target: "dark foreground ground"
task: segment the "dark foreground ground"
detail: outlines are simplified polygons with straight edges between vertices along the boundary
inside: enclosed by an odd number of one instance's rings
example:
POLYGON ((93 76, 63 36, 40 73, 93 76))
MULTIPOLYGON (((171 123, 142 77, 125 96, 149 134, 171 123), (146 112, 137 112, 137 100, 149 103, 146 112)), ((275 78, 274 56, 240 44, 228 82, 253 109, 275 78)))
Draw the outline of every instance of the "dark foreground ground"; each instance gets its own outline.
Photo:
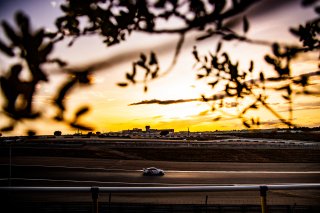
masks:
POLYGON ((14 156, 72 157, 125 160, 143 160, 164 161, 187 162, 238 162, 283 163, 320 163, 320 145, 309 146, 280 143, 276 143, 272 144, 256 142, 210 142, 204 143, 198 146, 199 142, 179 142, 173 141, 157 143, 151 142, 147 139, 144 141, 135 141, 134 139, 123 141, 118 141, 119 139, 110 140, 82 139, 67 139, 62 138, 50 140, 42 139, 11 143, 11 147, 8 143, 0 143, 0 157, 8 157, 11 149, 11 155, 14 156))
MULTIPOLYGON (((204 205, 206 204, 198 205, 191 205, 185 204, 181 205, 177 204, 165 205, 145 204, 117 203, 109 204, 105 203, 107 204, 99 204, 99 212, 118 213, 168 213, 166 212, 175 213, 211 213, 215 212, 220 213, 255 213, 261 212, 261 207, 257 205, 204 205)), ((18 205, 8 206, 8 212, 40 213, 83 213, 92 213, 92 207, 91 203, 81 203, 32 203, 34 204, 26 203, 21 203, 18 205)), ((274 213, 320 213, 320 206, 279 205, 267 206, 267 212, 274 213)))
MULTIPOLYGON (((90 138, 87 142, 53 143, 44 141, 16 144, 11 144, 11 163, 19 165, 73 166, 125 169, 130 170, 155 165, 165 169, 191 170, 238 171, 246 170, 259 171, 319 171, 320 166, 320 148, 310 148, 290 146, 277 147, 273 146, 261 146, 235 145, 212 147, 184 147, 154 146, 141 148, 134 146, 117 147, 102 143, 90 144, 90 138)), ((183 201, 172 204, 165 202, 169 196, 164 194, 159 195, 153 194, 133 196, 129 195, 111 196, 104 194, 99 199, 99 206, 100 212, 147 212, 261 212, 259 202, 260 204, 259 192, 244 192, 232 194, 225 192, 223 193, 211 193, 192 194, 196 197, 190 202, 183 201)), ((91 198, 90 194, 82 196, 65 194, 61 195, 35 195, 9 194, 1 192, 0 205, 5 211, 0 210, 2 212, 92 212, 91 198)), ((320 212, 320 201, 319 190, 308 191, 268 192, 268 212, 320 212)), ((10 147, 6 145, 0 145, 0 163, 4 165, 9 164, 9 157, 10 147)), ((66 173, 60 172, 45 173, 45 169, 42 175, 53 178, 64 178, 66 173)), ((319 183, 319 174, 317 173, 304 178, 305 183, 314 182, 319 183)), ((178 199, 187 195, 171 194, 171 198, 178 199)), ((177 180, 168 174, 166 182, 177 180)), ((26 169, 25 173, 31 175, 35 171, 26 169)), ((126 179, 140 178, 130 174, 126 179)), ((106 176, 110 175, 116 180, 119 176, 107 173, 106 176)), ((267 180, 272 177, 267 175, 259 180, 267 180)), ((201 182, 204 177, 200 176, 195 181, 201 182)), ((6 186, 8 181, 4 181, 1 186, 6 186)), ((73 178, 77 178, 77 174, 73 173, 73 178)), ((4 174, 3 179, 7 178, 6 172, 4 174)), ((221 179, 222 183, 229 179, 221 179)), ((212 180, 218 180, 216 175, 212 180)), ((88 182, 88 187, 94 184, 88 182)), ((108 181, 106 178, 100 181, 108 181)), ((103 176, 102 172, 96 171, 103 176)), ((298 183, 301 179, 296 179, 298 183)))

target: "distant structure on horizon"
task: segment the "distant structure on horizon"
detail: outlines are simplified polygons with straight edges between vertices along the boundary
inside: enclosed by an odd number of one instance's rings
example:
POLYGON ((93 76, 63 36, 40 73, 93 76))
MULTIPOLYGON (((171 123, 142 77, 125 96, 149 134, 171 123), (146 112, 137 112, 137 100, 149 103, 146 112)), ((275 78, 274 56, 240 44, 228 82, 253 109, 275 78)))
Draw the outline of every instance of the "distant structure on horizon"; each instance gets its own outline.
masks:
POLYGON ((139 128, 134 128, 131 130, 123 130, 122 133, 123 135, 127 135, 133 137, 140 137, 148 135, 149 136, 170 136, 174 134, 174 129, 153 129, 148 125, 146 126, 145 127, 145 131, 139 128))

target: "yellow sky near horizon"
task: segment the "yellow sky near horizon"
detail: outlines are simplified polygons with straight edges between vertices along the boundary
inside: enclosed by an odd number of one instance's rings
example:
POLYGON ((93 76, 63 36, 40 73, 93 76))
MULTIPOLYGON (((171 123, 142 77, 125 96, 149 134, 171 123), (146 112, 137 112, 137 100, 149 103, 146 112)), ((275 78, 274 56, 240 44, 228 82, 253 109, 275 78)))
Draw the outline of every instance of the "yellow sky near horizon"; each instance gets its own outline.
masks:
MULTIPOLYGON (((78 39, 71 48, 67 48, 67 41, 58 44, 52 56, 59 56, 64 58, 72 65, 86 64, 92 61, 107 59, 115 55, 120 55, 124 52, 135 52, 136 57, 125 62, 107 68, 94 74, 94 84, 88 87, 80 88, 69 95, 66 103, 68 107, 67 116, 71 117, 76 109, 87 104, 91 106, 91 111, 83 117, 82 122, 90 124, 95 127, 95 131, 105 132, 144 127, 149 124, 153 128, 173 128, 178 131, 189 130, 194 131, 208 131, 238 129, 244 128, 242 121, 223 114, 225 119, 214 122, 214 118, 221 115, 220 112, 211 112, 212 105, 204 102, 192 102, 167 105, 160 105, 154 104, 129 106, 130 104, 153 99, 163 100, 194 99, 200 98, 202 94, 211 95, 213 91, 208 87, 204 81, 196 80, 196 71, 193 67, 195 61, 191 53, 194 44, 202 54, 215 50, 218 39, 214 38, 195 43, 195 33, 188 35, 177 63, 173 70, 167 75, 148 84, 148 93, 143 93, 143 84, 133 85, 122 89, 115 84, 125 81, 125 73, 131 70, 131 62, 138 58, 142 51, 148 55, 151 50, 158 53, 161 69, 165 70, 170 64, 173 57, 175 45, 179 38, 175 36, 160 35, 152 36, 139 33, 134 33, 126 42, 107 49, 102 43, 102 39, 96 36, 90 36, 78 39)), ((290 4, 285 7, 263 15, 248 15, 250 23, 249 37, 271 41, 276 40, 281 42, 294 43, 299 41, 288 33, 288 26, 293 26, 315 17, 311 8, 302 8, 298 5, 290 4)), ((264 62, 263 56, 271 50, 264 46, 253 46, 239 42, 232 42, 223 44, 223 50, 228 52, 233 60, 239 60, 241 69, 247 69, 251 60, 255 60, 255 70, 258 74, 261 69, 273 76, 274 70, 264 62)), ((33 26, 44 26, 52 29, 53 18, 60 14, 56 5, 54 7, 52 2, 59 4, 60 1, 43 1, 36 5, 32 5, 33 0, 27 6, 20 1, 15 0, 1 17, 1 19, 12 19, 12 12, 22 6, 31 17, 33 26)), ((304 97, 299 96, 294 101, 295 112, 294 110, 293 122, 303 126, 320 126, 320 96, 304 97)), ((55 110, 50 105, 52 96, 65 79, 63 75, 53 75, 50 79, 50 84, 39 86, 35 100, 37 109, 42 109, 47 118, 54 117, 55 110)), ((73 133, 77 131, 65 125, 54 122, 49 119, 44 119, 36 123, 27 121, 18 125, 16 130, 12 134, 25 134, 26 127, 31 127, 37 130, 38 134, 51 134, 56 130, 60 130, 64 133, 73 133)), ((316 54, 309 54, 307 58, 299 58, 294 62, 293 73, 297 75, 306 72, 317 71, 319 62, 316 54)), ((278 119, 265 109, 249 112, 253 116, 259 116, 262 123, 261 128, 285 127, 280 124, 278 119)), ((270 95, 270 105, 285 117, 288 116, 287 107, 280 95, 270 95)), ((7 59, 0 56, 1 75, 6 64, 7 59)), ((238 108, 227 108, 228 113, 235 114, 238 108)), ((314 79, 315 87, 319 92, 319 79, 314 79)), ((236 26, 234 30, 241 32, 241 23, 236 26)), ((239 104, 244 106, 251 100, 239 104)), ((3 37, 2 31, 0 36, 3 37)))

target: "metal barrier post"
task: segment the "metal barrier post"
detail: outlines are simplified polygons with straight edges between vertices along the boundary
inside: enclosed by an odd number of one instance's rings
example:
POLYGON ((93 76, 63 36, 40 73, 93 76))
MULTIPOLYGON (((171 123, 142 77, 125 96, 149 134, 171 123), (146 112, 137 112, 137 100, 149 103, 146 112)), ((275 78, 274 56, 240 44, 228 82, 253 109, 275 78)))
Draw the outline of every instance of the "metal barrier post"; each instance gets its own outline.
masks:
POLYGON ((108 203, 109 211, 111 211, 111 193, 109 193, 109 202, 108 203))
POLYGON ((207 212, 208 208, 208 205, 207 207, 208 201, 208 195, 206 195, 205 204, 205 210, 206 208, 205 212, 207 213, 208 211, 207 212))
POLYGON ((266 186, 260 186, 260 193, 261 209, 261 213, 267 213, 266 207, 267 209, 267 203, 266 199, 268 187, 266 186))
POLYGON ((91 187, 92 198, 93 204, 92 209, 92 213, 97 213, 99 212, 98 203, 99 191, 99 187, 95 186, 91 187))
POLYGON ((10 141, 9 148, 9 186, 11 186, 11 181, 12 167, 12 146, 10 141))

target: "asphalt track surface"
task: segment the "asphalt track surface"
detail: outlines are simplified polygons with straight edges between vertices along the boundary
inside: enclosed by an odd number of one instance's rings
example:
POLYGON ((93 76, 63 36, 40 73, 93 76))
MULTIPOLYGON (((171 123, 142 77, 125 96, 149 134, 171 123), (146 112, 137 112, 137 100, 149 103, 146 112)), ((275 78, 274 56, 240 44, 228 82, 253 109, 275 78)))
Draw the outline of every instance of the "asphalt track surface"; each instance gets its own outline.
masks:
MULTIPOLYGON (((107 161, 93 159, 43 158, 38 158, 14 159, 11 166, 11 185, 18 186, 127 186, 182 186, 186 185, 190 186, 217 185, 278 184, 311 183, 320 183, 320 171, 319 164, 293 164, 229 163, 187 163, 165 162, 125 161, 107 161), (163 176, 147 177, 142 175, 142 167, 155 166, 155 164, 167 173, 163 176)), ((113 194, 112 197, 113 202, 151 203, 200 204, 204 202, 207 195, 211 204, 259 204, 259 192, 211 192, 202 193, 149 193, 127 194, 113 194)), ((268 200, 269 204, 280 205, 319 205, 320 201, 320 190, 296 190, 294 191, 272 191, 268 192, 268 200)), ((56 193, 52 194, 22 193, 11 195, 13 199, 27 201, 41 201, 45 202, 52 201, 58 202, 65 201, 90 201, 91 197, 90 194, 71 194, 67 196, 56 193)), ((9 165, 2 160, 0 163, 0 181, 2 187, 8 185, 9 165)), ((104 194, 100 199, 106 200, 110 199, 110 195, 104 194)))
MULTIPOLYGON (((142 176, 142 169, 127 169, 115 168, 109 169, 105 168, 83 167, 52 166, 40 165, 17 165, 15 164, 11 166, 11 180, 17 185, 26 185, 41 186, 54 185, 64 186, 77 185, 86 186, 90 184, 94 185, 109 186, 160 186, 191 185, 222 185, 257 184, 273 184, 296 183, 315 183, 319 181, 320 177, 320 171, 295 171, 279 171, 275 170, 263 171, 246 170, 236 171, 188 170, 166 170, 165 176, 142 176)), ((8 165, 0 165, 1 180, 7 180, 8 165)))

